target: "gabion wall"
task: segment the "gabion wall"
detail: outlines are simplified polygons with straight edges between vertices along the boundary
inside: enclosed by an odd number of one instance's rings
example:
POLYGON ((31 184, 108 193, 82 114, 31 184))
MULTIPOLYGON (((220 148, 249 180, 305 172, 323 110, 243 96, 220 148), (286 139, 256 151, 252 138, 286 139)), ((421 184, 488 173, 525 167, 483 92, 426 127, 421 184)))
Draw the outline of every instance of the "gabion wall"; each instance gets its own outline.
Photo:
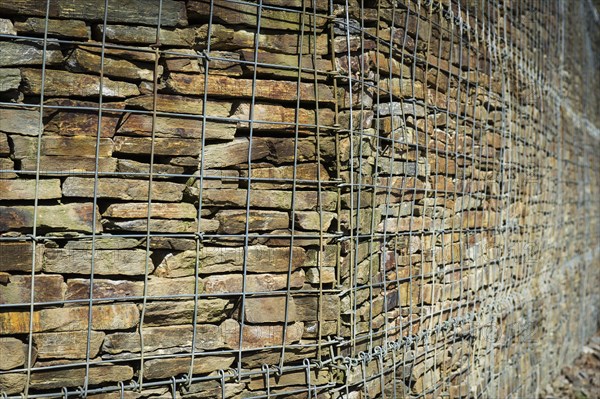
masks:
POLYGON ((0 2, 0 393, 9 398, 306 398, 533 398, 599 327, 600 279, 600 217, 599 14, 590 1, 578 0, 418 0, 258 0, 13 0, 0 2))

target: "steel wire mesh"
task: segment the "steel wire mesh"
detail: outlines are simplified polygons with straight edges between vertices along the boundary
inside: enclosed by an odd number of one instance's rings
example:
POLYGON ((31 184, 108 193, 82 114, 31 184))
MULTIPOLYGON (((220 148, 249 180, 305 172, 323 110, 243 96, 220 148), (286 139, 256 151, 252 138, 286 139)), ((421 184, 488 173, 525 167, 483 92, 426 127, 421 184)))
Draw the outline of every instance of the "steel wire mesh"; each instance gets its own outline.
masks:
POLYGON ((0 5, 0 390, 8 398, 84 397, 97 398, 193 397, 238 398, 304 397, 391 398, 533 397, 598 329, 599 215, 598 12, 589 1, 391 1, 83 0, 11 1, 0 5))

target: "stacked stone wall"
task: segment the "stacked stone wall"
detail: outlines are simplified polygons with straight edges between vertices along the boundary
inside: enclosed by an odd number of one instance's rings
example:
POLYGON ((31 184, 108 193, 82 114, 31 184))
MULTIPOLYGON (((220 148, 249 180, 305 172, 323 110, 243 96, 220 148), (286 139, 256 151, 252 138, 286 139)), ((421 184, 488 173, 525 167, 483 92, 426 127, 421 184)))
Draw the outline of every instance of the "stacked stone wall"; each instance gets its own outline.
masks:
POLYGON ((584 1, 381 1, 85 0, 13 0, 0 2, 0 393, 9 397, 181 398, 405 398, 534 397, 599 327, 600 237, 599 31, 592 6, 584 1))

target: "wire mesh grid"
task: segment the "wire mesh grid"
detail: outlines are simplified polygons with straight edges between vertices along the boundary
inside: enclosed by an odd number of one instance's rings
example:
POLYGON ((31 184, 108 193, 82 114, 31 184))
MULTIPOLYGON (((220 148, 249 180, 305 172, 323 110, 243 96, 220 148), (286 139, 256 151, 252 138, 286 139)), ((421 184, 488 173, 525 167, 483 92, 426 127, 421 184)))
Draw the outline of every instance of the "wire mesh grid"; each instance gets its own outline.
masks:
POLYGON ((94 398, 196 397, 235 398, 308 397, 391 398, 532 397, 598 328, 599 220, 598 13, 591 3, 556 1, 476 1, 164 0, 55 0, 41 1, 15 0, 0 4, 0 392, 7 398, 89 397, 94 398))

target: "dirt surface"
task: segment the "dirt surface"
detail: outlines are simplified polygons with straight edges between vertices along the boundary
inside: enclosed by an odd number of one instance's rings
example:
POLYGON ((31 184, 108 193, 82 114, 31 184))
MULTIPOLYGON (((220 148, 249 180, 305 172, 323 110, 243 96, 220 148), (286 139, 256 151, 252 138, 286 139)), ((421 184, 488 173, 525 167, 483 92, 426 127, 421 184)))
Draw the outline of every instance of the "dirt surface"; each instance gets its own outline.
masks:
POLYGON ((598 333, 588 344, 584 346, 581 354, 572 365, 567 366, 563 368, 560 375, 554 380, 552 384, 547 385, 543 391, 541 398, 546 399, 600 399, 600 333, 598 333))

